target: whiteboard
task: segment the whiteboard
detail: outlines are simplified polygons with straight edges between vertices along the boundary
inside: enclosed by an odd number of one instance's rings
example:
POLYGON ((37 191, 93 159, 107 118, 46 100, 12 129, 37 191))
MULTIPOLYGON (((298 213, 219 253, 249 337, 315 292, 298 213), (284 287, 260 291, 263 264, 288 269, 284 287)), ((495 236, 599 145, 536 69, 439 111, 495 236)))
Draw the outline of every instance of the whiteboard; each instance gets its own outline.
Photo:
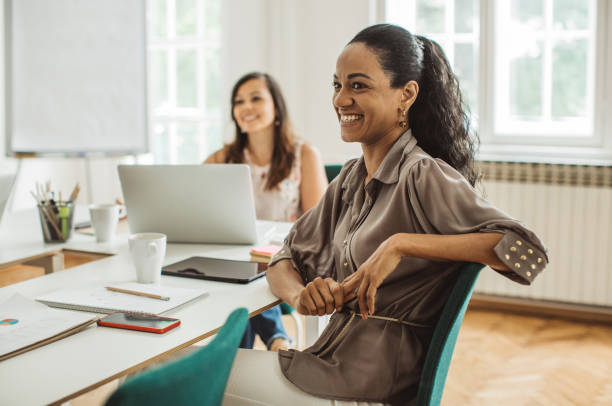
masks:
POLYGON ((145 0, 5 0, 5 13, 6 91, 5 95, 7 154, 27 153, 80 155, 90 153, 108 153, 112 154, 144 152, 148 150, 146 84, 146 41, 145 0))

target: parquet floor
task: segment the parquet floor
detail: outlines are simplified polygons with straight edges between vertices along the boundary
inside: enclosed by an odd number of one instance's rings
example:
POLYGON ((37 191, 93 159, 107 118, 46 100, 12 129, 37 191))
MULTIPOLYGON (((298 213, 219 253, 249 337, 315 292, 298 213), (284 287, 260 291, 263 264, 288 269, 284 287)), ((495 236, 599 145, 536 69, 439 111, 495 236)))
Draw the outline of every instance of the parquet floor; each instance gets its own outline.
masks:
MULTIPOLYGON (((463 323, 455 350, 442 401, 442 406, 469 406, 473 405, 500 406, 612 406, 612 326, 608 326, 473 310, 468 310, 463 323)), ((116 387, 116 383, 111 383, 71 401, 71 406, 100 405, 116 387)), ((288 316, 284 316, 284 322, 290 336, 295 333, 293 320, 288 316)))
POLYGON ((468 310, 461 329, 448 376, 442 403, 447 406, 488 405, 530 406, 535 405, 557 406, 572 405, 612 405, 612 326, 578 323, 554 319, 548 319, 472 310, 468 310))

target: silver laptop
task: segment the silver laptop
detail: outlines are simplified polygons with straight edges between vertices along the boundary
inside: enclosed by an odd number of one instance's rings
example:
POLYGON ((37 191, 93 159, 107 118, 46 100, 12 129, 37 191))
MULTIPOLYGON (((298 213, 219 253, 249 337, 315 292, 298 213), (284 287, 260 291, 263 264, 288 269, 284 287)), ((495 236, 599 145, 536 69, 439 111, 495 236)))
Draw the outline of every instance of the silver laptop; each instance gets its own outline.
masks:
POLYGON ((16 175, 14 174, 0 174, 0 222, 1 222, 3 214, 5 210, 12 188, 16 175))
MULTIPOLYGON (((169 242, 248 244, 255 244, 258 240, 258 234, 250 170, 247 165, 231 164, 216 164, 214 165, 119 165, 118 170, 127 211, 129 227, 132 233, 147 232, 157 232, 166 234, 169 242)), ((268 230, 259 229, 259 234, 265 234, 268 230)))

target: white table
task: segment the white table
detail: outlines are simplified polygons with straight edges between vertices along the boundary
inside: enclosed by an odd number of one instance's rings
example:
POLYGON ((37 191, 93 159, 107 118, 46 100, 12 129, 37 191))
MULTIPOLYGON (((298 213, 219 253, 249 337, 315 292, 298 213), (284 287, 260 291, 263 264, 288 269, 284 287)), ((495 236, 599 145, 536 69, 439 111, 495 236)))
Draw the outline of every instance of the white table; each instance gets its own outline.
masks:
MULTIPOLYGON (((182 287, 204 287, 211 295, 164 314, 181 319, 181 326, 163 335, 92 326, 79 333, 39 348, 0 362, 0 405, 38 405, 66 401, 145 366, 176 350, 188 346, 214 334, 223 323, 231 311, 238 307, 246 307, 252 316, 278 303, 278 299, 271 293, 264 277, 245 285, 162 276, 162 285, 182 287)), ((114 255, 79 266, 15 284, 0 289, 0 301, 15 292, 33 299, 43 294, 62 288, 103 286, 109 283, 135 280, 135 272, 130 261, 127 243, 127 234, 121 235, 112 243, 96 243, 93 237, 75 233, 69 242, 61 244, 44 244, 36 211, 30 210, 6 215, 0 227, 0 264, 11 262, 64 248, 104 253, 110 253, 114 255)), ((168 244, 165 265, 194 255, 211 256, 230 259, 248 259, 250 246, 182 244, 168 244)), ((279 223, 278 228, 289 229, 290 223, 279 223)))

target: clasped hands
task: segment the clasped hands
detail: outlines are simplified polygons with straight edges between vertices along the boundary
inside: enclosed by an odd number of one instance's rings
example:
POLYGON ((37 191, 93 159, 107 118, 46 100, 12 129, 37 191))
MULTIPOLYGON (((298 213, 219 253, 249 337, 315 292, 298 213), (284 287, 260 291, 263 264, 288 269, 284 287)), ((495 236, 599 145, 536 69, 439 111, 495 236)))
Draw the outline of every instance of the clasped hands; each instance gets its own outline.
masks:
POLYGON ((392 236, 378 247, 374 253, 352 274, 346 278, 340 283, 332 278, 316 278, 301 289, 294 301, 294 306, 299 313, 307 315, 316 315, 320 316, 342 310, 345 303, 357 297, 362 318, 367 319, 368 315, 374 314, 375 308, 375 297, 378 288, 384 280, 397 266, 401 258, 399 251, 394 245, 392 236))

